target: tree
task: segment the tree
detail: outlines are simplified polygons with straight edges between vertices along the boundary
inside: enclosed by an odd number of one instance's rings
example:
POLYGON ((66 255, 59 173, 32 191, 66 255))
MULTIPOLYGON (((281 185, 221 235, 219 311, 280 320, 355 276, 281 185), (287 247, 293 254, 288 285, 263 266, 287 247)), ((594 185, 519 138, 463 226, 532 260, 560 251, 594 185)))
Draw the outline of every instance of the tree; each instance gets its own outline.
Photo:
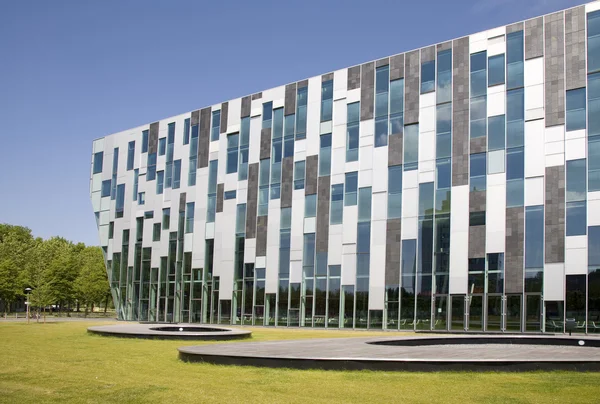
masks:
POLYGON ((0 298, 4 303, 5 316, 11 304, 17 300, 23 293, 24 287, 22 273, 27 263, 30 251, 33 245, 33 237, 31 234, 31 230, 25 227, 0 224, 0 298))
POLYGON ((81 261, 82 265, 80 269, 80 273, 75 282, 75 288, 79 299, 86 304, 85 314, 87 317, 88 307, 106 300, 107 295, 110 291, 105 268, 102 250, 98 247, 86 247, 81 253, 81 261))

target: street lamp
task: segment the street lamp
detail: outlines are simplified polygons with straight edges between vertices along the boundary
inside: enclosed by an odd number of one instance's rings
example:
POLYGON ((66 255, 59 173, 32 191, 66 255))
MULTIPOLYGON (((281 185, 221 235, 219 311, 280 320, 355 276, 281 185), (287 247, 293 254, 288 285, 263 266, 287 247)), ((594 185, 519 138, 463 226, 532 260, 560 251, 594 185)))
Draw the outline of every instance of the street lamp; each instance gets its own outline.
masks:
POLYGON ((29 325, 30 321, 30 304, 29 297, 32 290, 32 289, 28 287, 25 290, 26 295, 27 293, 27 303, 26 301, 27 309, 27 322, 29 325))

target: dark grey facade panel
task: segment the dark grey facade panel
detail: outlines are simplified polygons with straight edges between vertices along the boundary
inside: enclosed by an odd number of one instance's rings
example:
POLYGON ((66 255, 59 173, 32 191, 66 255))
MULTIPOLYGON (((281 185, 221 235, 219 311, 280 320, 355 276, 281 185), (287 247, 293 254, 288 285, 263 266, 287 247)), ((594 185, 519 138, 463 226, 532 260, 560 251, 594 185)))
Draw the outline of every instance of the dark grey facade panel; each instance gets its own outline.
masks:
POLYGON ((524 38, 525 48, 525 58, 526 60, 544 56, 543 55, 544 49, 544 41, 543 32, 544 30, 543 17, 540 17, 529 20, 525 22, 524 38))
POLYGON ((436 54, 436 47, 437 46, 433 45, 421 49, 420 51, 421 53, 420 58, 421 56, 421 63, 422 63, 435 60, 436 54))
POLYGON ((557 125, 561 125, 565 123, 565 84, 564 71, 565 67, 564 52, 564 17, 563 12, 558 12, 544 17, 545 39, 545 126, 548 127, 557 125))
POLYGON ((481 153, 486 152, 487 150, 487 138, 484 136, 480 137, 476 138, 470 139, 470 154, 481 153))
POLYGON ((418 123, 419 117, 420 78, 420 53, 417 49, 416 51, 407 52, 405 60, 405 91, 404 114, 404 125, 418 123))
POLYGON ((318 155, 314 155, 312 156, 307 156, 305 166, 305 195, 317 194, 318 165, 318 155))
POLYGON ((258 183, 259 163, 250 163, 248 170, 248 180, 247 201, 246 224, 246 239, 251 239, 256 237, 257 202, 258 190, 258 183))
POLYGON ((330 194, 331 186, 331 176, 323 176, 318 178, 317 208, 316 227, 316 252, 328 252, 329 221, 330 194))
POLYGON ((295 114, 296 110, 296 83, 292 83, 285 86, 285 98, 284 111, 284 115, 288 115, 295 114))
POLYGON ((216 212, 218 213, 223 212, 224 192, 224 185, 224 183, 217 184, 216 207, 216 212))
POLYGON ((373 62, 369 62, 361 65, 361 86, 360 115, 360 120, 362 121, 372 119, 374 115, 374 88, 375 80, 374 76, 375 72, 373 62))
POLYGON ((403 163, 403 134, 392 134, 388 139, 388 166, 392 166, 399 165, 403 163))
POLYGON ((505 293, 515 293, 519 294, 523 293, 524 241, 524 207, 511 207, 506 209, 506 233, 505 240, 506 244, 505 257, 505 293))
POLYGON ((262 92, 258 92, 258 93, 253 94, 251 99, 253 100, 257 100, 262 98, 262 92))
POLYGON ((200 110, 196 110, 191 113, 191 117, 190 122, 191 126, 196 125, 198 125, 200 120, 200 110))
POLYGON ((564 263, 565 235, 565 166, 555 166, 553 167, 546 167, 545 180, 545 263, 564 263))
POLYGON ((453 41, 453 75, 452 82, 453 88, 452 143, 452 185, 457 186, 468 185, 469 150, 469 55, 469 37, 464 37, 453 41))
POLYGON ((331 73, 323 74, 321 77, 323 82, 329 81, 334 79, 334 74, 332 71, 331 73))
POLYGON ((469 212, 479 212, 486 211, 486 191, 474 191, 469 193, 469 212))
POLYGON ((348 90, 352 90, 355 89, 360 88, 360 71, 361 67, 359 66, 355 66, 348 68, 347 87, 348 90))
POLYGON ((390 57, 390 80, 395 80, 400 79, 404 77, 404 54, 401 54, 390 57))
POLYGON ((436 45, 436 49, 438 53, 439 52, 452 49, 452 41, 448 41, 436 45))
POLYGON ((257 218, 256 241, 256 256, 258 257, 262 256, 266 256, 267 238, 268 220, 268 216, 260 216, 257 218))
POLYGON ((262 160, 263 159, 270 158, 271 150, 271 128, 262 128, 261 130, 260 147, 260 159, 262 160))
POLYGON ((148 142, 148 152, 151 153, 157 153, 158 146, 159 126, 159 122, 155 122, 151 124, 150 125, 149 129, 148 142))
POLYGON ((399 285, 401 249, 401 218, 387 220, 386 235, 386 249, 385 272, 385 285, 399 285))
POLYGON ((227 133, 228 119, 228 102, 225 102, 221 104, 220 125, 220 134, 227 133))
POLYGON ((382 67, 388 65, 389 65, 389 58, 385 57, 387 58, 383 58, 376 61, 376 68, 382 67))
POLYGON ((242 98, 241 103, 241 111, 240 116, 241 118, 250 117, 251 113, 251 96, 247 96, 242 98))
POLYGON ((292 206, 293 186, 294 157, 285 157, 282 162, 281 187, 281 208, 287 208, 292 206))
POLYGON ((303 80, 298 82, 297 83, 297 88, 299 89, 301 88, 308 87, 308 80, 303 80))
POLYGON ((585 29, 586 19, 585 6, 576 7, 565 11, 565 61, 566 83, 566 90, 580 88, 586 86, 586 34, 585 29))
POLYGON ((485 258, 486 250, 485 251, 486 239, 486 227, 487 226, 483 225, 478 226, 469 226, 469 235, 468 258, 485 258))
POLYGON ((506 34, 509 34, 515 32, 522 31, 524 27, 524 26, 523 22, 520 22, 516 23, 506 26, 506 34))
POLYGON ((208 107, 200 110, 200 124, 198 144, 198 168, 208 167, 209 159, 210 132, 211 122, 211 109, 212 108, 208 107))

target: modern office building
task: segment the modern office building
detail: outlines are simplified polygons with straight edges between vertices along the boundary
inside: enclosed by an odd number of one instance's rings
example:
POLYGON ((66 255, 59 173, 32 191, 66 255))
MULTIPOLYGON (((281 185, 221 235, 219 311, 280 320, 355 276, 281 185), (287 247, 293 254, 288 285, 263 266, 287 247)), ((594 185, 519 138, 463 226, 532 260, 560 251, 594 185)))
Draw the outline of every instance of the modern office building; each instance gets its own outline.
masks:
POLYGON ((576 318, 581 332, 600 330, 600 1, 339 70, 228 101, 95 140, 91 168, 91 196, 118 318, 133 320, 340 328, 413 329, 526 332, 561 331, 565 318, 576 318))

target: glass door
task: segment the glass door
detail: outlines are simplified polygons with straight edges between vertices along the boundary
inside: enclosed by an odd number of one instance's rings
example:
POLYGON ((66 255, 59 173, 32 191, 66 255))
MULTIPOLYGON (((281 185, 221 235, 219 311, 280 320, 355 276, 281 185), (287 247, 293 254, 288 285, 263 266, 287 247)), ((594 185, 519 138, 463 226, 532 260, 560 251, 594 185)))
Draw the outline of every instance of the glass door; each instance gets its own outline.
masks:
POLYGON ((506 321, 505 328, 507 332, 521 332, 521 323, 522 301, 522 295, 506 295, 506 321))
POLYGON ((486 331, 499 331, 503 328, 502 325, 502 320, 503 314, 502 310, 503 306, 503 300, 501 295, 488 295, 487 304, 487 308, 486 331))
POLYGON ((468 331, 483 331, 483 295, 471 295, 469 299, 468 312, 468 331))
POLYGON ((451 330, 464 331, 465 327, 465 295, 456 295, 451 297, 451 330))

